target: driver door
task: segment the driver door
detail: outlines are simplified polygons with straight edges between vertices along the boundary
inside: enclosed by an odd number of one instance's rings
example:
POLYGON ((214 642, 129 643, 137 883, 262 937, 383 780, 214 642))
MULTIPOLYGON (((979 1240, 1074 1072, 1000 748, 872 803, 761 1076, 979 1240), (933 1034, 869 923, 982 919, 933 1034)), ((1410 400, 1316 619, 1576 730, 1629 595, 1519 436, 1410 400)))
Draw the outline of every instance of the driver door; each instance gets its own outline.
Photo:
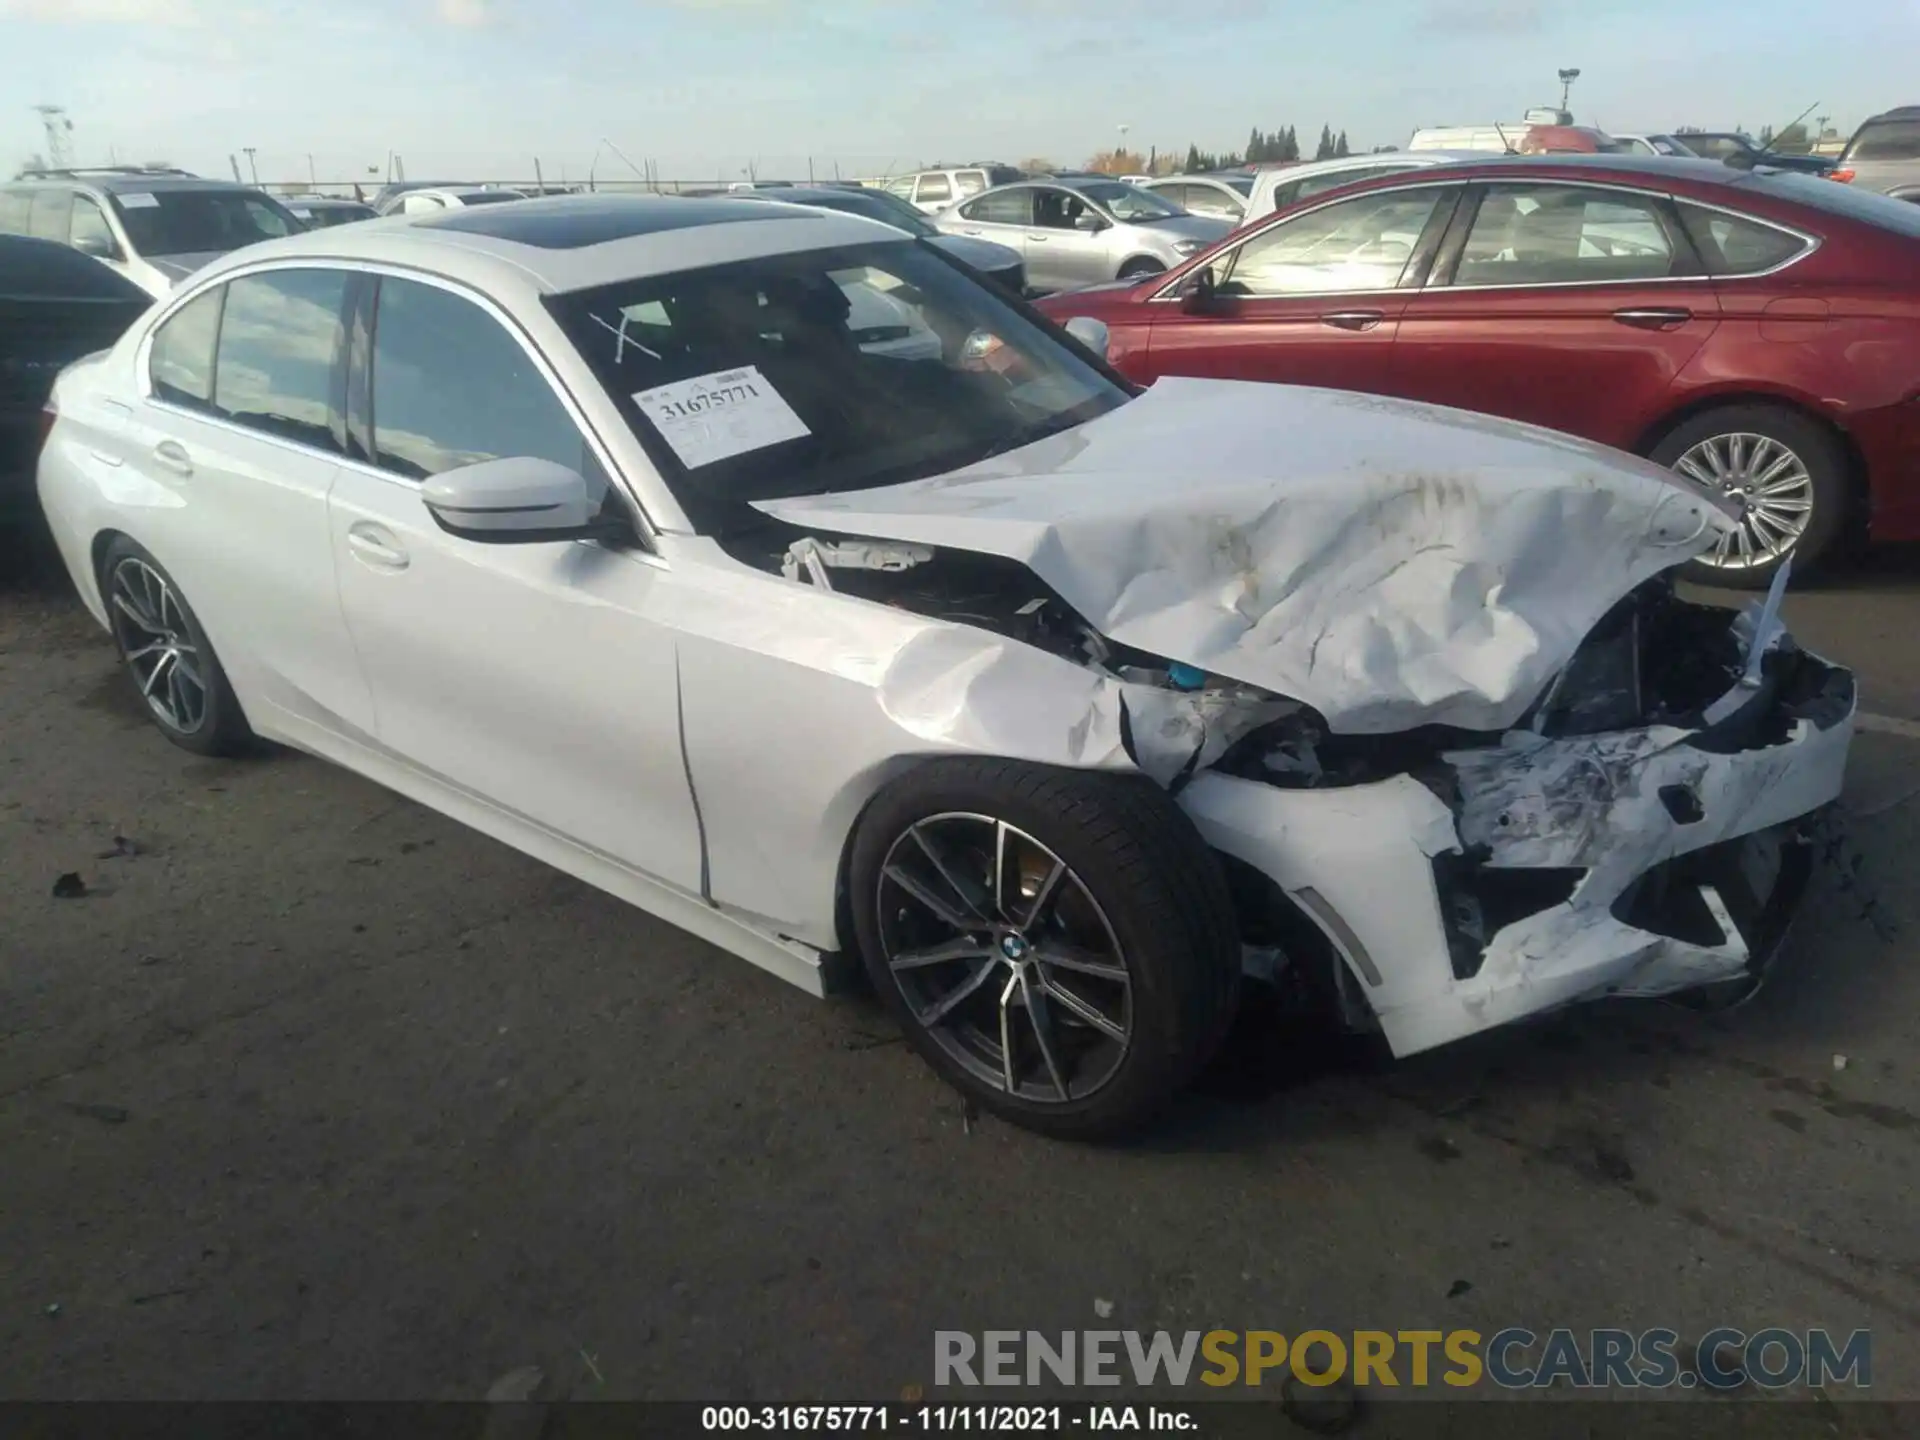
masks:
POLYGON ((1394 344, 1401 315, 1443 232, 1460 187, 1429 184, 1402 190, 1379 191, 1332 203, 1265 226, 1216 263, 1217 296, 1197 311, 1181 303, 1164 304, 1153 325, 1140 379, 1171 375, 1265 381, 1384 393, 1391 382, 1394 344))
POLYGON ((427 282, 384 276, 378 280, 376 324, 368 293, 355 308, 349 407, 355 463, 342 463, 327 502, 340 605, 372 697, 377 739, 413 769, 514 817, 693 894, 701 887, 701 844, 680 741, 678 668, 674 632, 658 618, 670 605, 674 573, 647 554, 587 541, 488 545, 441 531, 420 495, 425 477, 488 459, 527 455, 569 466, 605 487, 605 474, 576 417, 520 335, 474 298, 427 282))
POLYGON ((1112 279, 1114 268, 1108 257, 1110 228, 1100 210, 1084 197, 1063 188, 1035 187, 1033 225, 1025 234, 1024 244, 1029 282, 1037 288, 1055 290, 1076 288, 1112 279), (1096 221, 1102 224, 1101 231, 1086 228, 1096 221))

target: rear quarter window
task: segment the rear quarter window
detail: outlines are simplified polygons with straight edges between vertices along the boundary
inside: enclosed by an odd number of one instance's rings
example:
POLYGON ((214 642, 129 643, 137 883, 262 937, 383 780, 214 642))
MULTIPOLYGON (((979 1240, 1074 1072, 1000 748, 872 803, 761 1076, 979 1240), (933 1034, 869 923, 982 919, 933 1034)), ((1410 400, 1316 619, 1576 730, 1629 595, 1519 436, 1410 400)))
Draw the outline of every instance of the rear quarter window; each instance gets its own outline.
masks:
POLYGON ((1681 201, 1677 204, 1684 225, 1711 275, 1725 277, 1756 275, 1775 269, 1806 250, 1807 242, 1797 235, 1756 220, 1681 201))

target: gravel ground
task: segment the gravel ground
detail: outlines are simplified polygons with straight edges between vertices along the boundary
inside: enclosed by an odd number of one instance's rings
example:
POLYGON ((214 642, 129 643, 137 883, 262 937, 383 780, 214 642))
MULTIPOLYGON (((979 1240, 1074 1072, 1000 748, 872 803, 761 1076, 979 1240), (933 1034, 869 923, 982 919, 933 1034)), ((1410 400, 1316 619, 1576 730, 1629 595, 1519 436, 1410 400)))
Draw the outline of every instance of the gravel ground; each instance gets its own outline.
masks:
MULTIPOLYGON (((934 1329, 1576 1327, 1870 1327, 1878 1397, 1920 1399, 1920 979, 1911 856, 1920 845, 1920 728, 1861 736, 1848 783, 1854 837, 1896 935, 1884 940, 1829 872, 1772 982, 1748 1007, 1715 1017, 1652 1003, 1594 1006, 1392 1065, 1365 1046, 1315 1044, 1249 1019, 1199 1089, 1150 1138, 1118 1149, 1069 1147, 965 1116, 862 998, 817 1002, 679 932, 353 776, 293 754, 231 764, 186 756, 149 727, 117 677, 110 648, 36 551, 0 555, 0 1398, 475 1398, 514 1367, 540 1366, 551 1394, 569 1397, 879 1401, 931 1383, 934 1329), (53 897, 68 872, 87 893, 53 897)), ((1920 561, 1899 552, 1789 607, 1807 641, 1858 667, 1875 711, 1920 720, 1920 561)))

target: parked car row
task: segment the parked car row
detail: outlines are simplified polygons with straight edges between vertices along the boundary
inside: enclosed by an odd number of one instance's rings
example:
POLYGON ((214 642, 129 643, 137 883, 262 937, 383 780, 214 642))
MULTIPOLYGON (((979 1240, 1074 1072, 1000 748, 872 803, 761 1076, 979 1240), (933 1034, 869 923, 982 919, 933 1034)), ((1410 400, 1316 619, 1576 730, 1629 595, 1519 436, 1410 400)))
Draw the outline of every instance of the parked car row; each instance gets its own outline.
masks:
POLYGON ((1920 409, 1911 402, 1920 353, 1920 208, 1810 176, 1667 158, 1613 156, 1485 157, 1361 181, 1296 204, 1187 259, 1171 273, 1042 300, 1046 313, 1104 325, 1110 362, 1139 383, 1182 376, 1287 382, 1419 400, 1521 420, 1602 442, 1676 468, 1737 506, 1742 521, 1692 565, 1699 579, 1764 586, 1790 555, 1802 571, 1832 556, 1851 535, 1920 540, 1920 409))

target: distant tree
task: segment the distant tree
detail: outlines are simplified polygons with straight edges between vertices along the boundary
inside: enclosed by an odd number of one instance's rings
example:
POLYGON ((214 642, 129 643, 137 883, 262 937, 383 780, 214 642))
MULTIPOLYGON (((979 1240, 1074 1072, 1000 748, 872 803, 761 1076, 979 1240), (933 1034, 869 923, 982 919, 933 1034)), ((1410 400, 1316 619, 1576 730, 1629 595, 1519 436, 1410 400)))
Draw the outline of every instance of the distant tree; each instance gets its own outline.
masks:
POLYGON ((1314 160, 1324 160, 1334 158, 1335 154, 1335 139, 1329 126, 1324 125, 1316 150, 1314 160))
POLYGON ((1342 129, 1337 138, 1334 152, 1335 158, 1346 158, 1350 156, 1351 152, 1346 132, 1342 129))
POLYGON ((1250 161, 1258 161, 1266 158, 1266 152, 1268 144, 1267 139, 1257 126, 1252 129, 1245 152, 1250 161))
POLYGON ((1280 145, 1280 152, 1273 157, 1278 160, 1292 162, 1301 160, 1301 153, 1294 126, 1288 125, 1281 136, 1276 137, 1280 145))
POLYGON ((1058 168, 1051 160, 1040 157, 1030 157, 1020 162, 1020 169, 1029 174, 1042 174, 1055 172, 1058 168))
POLYGON ((1378 154, 1387 153, 1397 153, 1398 147, 1390 144, 1374 146, 1370 153, 1378 154))
POLYGON ((1772 138, 1773 148, 1780 153, 1800 154, 1809 153, 1813 141, 1804 123, 1796 122, 1782 130, 1772 138))
POLYGON ((1097 173, 1112 175, 1141 173, 1144 165, 1144 159, 1139 153, 1119 148, 1113 150, 1100 152, 1087 162, 1087 169, 1097 173))
POLYGON ((1190 144, 1186 159, 1185 169, 1186 173, 1199 173, 1204 169, 1203 160, 1209 157, 1203 157, 1196 145, 1190 144))
POLYGON ((1770 146, 1773 142, 1775 133, 1773 128, 1770 124, 1763 127, 1757 139, 1759 145, 1763 148, 1770 146))

